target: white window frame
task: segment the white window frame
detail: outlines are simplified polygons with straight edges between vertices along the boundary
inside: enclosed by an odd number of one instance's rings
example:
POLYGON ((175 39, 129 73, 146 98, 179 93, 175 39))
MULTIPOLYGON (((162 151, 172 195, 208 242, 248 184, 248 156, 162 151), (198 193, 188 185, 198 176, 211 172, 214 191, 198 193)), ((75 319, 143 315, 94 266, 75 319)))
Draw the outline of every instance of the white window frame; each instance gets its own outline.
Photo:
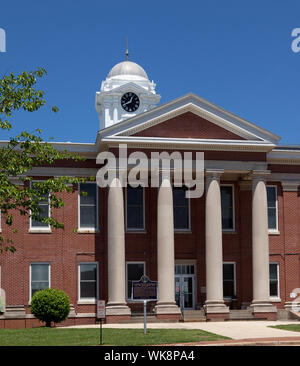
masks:
POLYGON ((98 262, 82 262, 78 263, 78 299, 77 303, 80 304, 96 304, 98 299, 99 299, 99 267, 98 262), (96 298, 81 298, 80 294, 81 292, 81 277, 80 266, 83 265, 88 265, 86 264, 91 264, 95 265, 96 263, 96 298))
POLYGON ((221 187, 226 187, 230 186, 232 189, 232 204, 233 224, 233 228, 227 229, 223 229, 222 227, 222 232, 235 232, 236 228, 235 221, 235 188, 234 184, 220 184, 220 190, 221 192, 221 187))
MULTIPOLYGON (((47 232, 47 233, 51 232, 51 228, 50 224, 47 224, 47 226, 32 226, 32 222, 31 211, 30 209, 30 217, 29 228, 29 232, 36 232, 40 233, 43 232, 47 232)), ((50 219, 51 215, 50 198, 50 191, 48 194, 48 216, 50 219)), ((33 183, 38 182, 42 182, 42 180, 35 180, 30 182, 30 188, 32 184, 33 183)))
MULTIPOLYGON (((234 290, 235 296, 237 296, 236 289, 236 262, 230 261, 224 261, 223 264, 233 264, 234 276, 234 290)), ((224 300, 231 300, 232 298, 233 297, 225 296, 224 295, 224 300)), ((224 284, 224 277, 223 279, 222 278, 224 284)), ((223 267, 222 270, 223 272, 223 267)), ((223 274, 222 275, 223 277, 223 274)))
POLYGON ((136 301, 131 299, 133 298, 129 297, 128 296, 128 265, 133 264, 143 264, 144 268, 144 276, 147 272, 146 271, 146 262, 144 261, 129 261, 127 262, 126 263, 126 298, 127 302, 132 302, 136 301))
MULTIPOLYGON (((266 188, 270 187, 274 187, 275 189, 276 205, 276 228, 274 229, 269 229, 269 226, 268 228, 268 232, 272 234, 273 233, 277 233, 279 232, 278 227, 278 189, 277 185, 271 185, 268 184, 267 183, 266 188)), ((269 209, 268 205, 267 208, 268 209, 269 209)))
MULTIPOLYGON (((185 229, 181 228, 175 228, 175 222, 174 225, 174 232, 177 233, 187 233, 191 232, 191 198, 189 197, 187 198, 188 202, 188 219, 189 223, 188 228, 185 229)), ((189 188, 183 185, 177 187, 173 185, 172 188, 172 191, 174 188, 183 188, 185 187, 188 192, 189 190, 189 188)), ((173 211, 174 209, 174 199, 173 197, 173 211)), ((173 196, 174 197, 173 190, 172 192, 173 196)), ((174 215, 174 210, 173 213, 174 215)))
POLYGON ((99 219, 98 196, 98 190, 99 188, 96 182, 85 182, 81 184, 95 184, 96 186, 96 227, 80 227, 80 187, 81 183, 78 183, 78 232, 99 232, 99 219))
MULTIPOLYGON (((145 232, 145 211, 145 187, 142 186, 143 194, 143 228, 128 228, 127 223, 127 188, 126 186, 125 193, 125 212, 126 228, 126 232, 137 232, 135 231, 141 232, 145 232)), ((130 187, 133 188, 135 187, 130 187)))
MULTIPOLYGON (((277 262, 269 262, 269 264, 275 264, 277 267, 277 294, 279 295, 275 296, 271 296, 270 294, 270 300, 272 301, 277 300, 281 301, 280 298, 280 279, 279 275, 280 275, 279 267, 279 263, 277 262)), ((269 280, 270 282, 270 277, 269 280)))
POLYGON ((30 262, 29 269, 29 304, 31 303, 32 295, 32 265, 48 265, 48 277, 49 287, 47 288, 51 288, 51 263, 49 262, 30 262))

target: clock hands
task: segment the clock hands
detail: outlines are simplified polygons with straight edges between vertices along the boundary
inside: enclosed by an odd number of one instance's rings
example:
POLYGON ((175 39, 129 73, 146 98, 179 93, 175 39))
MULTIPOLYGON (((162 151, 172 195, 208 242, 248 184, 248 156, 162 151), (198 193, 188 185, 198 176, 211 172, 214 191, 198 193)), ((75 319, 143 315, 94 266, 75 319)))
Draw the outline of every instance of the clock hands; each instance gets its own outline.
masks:
POLYGON ((131 100, 125 103, 122 104, 125 105, 126 105, 131 103, 133 99, 133 97, 131 97, 131 100))

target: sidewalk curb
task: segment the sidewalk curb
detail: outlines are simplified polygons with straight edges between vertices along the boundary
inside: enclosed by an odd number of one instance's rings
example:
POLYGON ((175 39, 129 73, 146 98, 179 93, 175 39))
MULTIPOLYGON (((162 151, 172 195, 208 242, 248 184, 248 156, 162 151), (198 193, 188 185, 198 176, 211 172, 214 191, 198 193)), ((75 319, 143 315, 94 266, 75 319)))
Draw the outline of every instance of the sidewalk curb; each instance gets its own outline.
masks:
POLYGON ((291 337, 293 338, 287 337, 280 338, 265 338, 233 340, 215 341, 185 343, 175 344, 172 345, 176 346, 231 346, 264 346, 295 345, 300 345, 300 337, 291 337))

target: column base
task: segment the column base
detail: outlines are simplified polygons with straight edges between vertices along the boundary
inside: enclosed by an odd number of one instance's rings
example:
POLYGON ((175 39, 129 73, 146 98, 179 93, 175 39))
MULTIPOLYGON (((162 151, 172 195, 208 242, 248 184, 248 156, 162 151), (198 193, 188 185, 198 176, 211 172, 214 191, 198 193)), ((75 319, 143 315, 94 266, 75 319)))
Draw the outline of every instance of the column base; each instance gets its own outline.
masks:
POLYGON ((249 308, 249 310, 250 308, 255 319, 275 320, 277 319, 277 308, 270 303, 266 301, 253 301, 249 308))
POLYGON ((110 304, 108 303, 106 307, 106 323, 120 323, 129 322, 131 318, 131 311, 129 307, 125 304, 110 304))
POLYGON ((179 321, 181 318, 181 311, 179 307, 174 303, 157 303, 157 304, 154 309, 154 312, 158 320, 162 320, 167 321, 165 320, 174 321, 179 321))
POLYGON ((296 312, 300 312, 300 302, 296 301, 298 302, 288 301, 290 302, 285 302, 284 308, 287 310, 290 310, 296 312))
POLYGON ((229 319, 229 307, 225 305, 223 301, 215 301, 209 300, 205 302, 204 309, 207 321, 224 321, 228 319, 229 319))

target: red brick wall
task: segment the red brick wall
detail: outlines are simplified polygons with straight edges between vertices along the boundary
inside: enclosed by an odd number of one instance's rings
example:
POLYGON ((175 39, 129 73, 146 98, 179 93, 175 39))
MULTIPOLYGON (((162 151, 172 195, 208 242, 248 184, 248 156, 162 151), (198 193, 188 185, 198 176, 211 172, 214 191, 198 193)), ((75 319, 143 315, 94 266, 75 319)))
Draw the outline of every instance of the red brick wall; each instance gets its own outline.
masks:
POLYGON ((170 119, 157 125, 150 127, 135 134, 133 136, 167 137, 182 138, 194 138, 217 139, 242 140, 246 140, 245 139, 223 128, 222 128, 211 122, 190 112, 188 112, 178 116, 170 119))
MULTIPOLYGON (((14 239, 17 250, 14 254, 5 253, 0 256, 1 272, 1 285, 6 291, 8 305, 24 305, 29 313, 29 266, 31 262, 51 262, 51 287, 59 288, 67 292, 77 311, 83 313, 95 312, 95 305, 78 305, 78 263, 86 261, 99 262, 99 295, 101 299, 107 299, 107 189, 99 189, 99 222, 100 232, 95 234, 74 233, 73 229, 78 227, 78 211, 77 188, 73 192, 60 194, 65 202, 65 207, 54 212, 55 216, 66 225, 64 230, 57 230, 53 229, 51 234, 37 234, 29 233, 29 219, 18 216, 15 217, 15 227, 19 230, 15 235, 2 224, 4 234, 9 232, 14 239)), ((276 305, 283 307, 285 301, 290 301, 289 294, 295 287, 300 287, 299 264, 300 240, 300 198, 298 192, 282 192, 281 186, 278 182, 279 234, 269 236, 270 250, 270 261, 277 261, 280 265, 280 294, 282 302, 276 305)), ((236 182, 232 182, 235 186, 235 233, 223 233, 223 260, 236 262, 238 304, 252 301, 251 200, 251 190, 247 191, 241 190, 236 182)), ((191 233, 175 233, 175 260, 182 260, 187 259, 196 260, 197 266, 197 303, 203 303, 206 295, 201 293, 200 288, 205 286, 205 198, 191 199, 191 233)), ((126 261, 145 261, 147 273, 153 281, 157 279, 156 236, 157 226, 157 188, 146 189, 146 228, 145 233, 126 233, 126 261)))

